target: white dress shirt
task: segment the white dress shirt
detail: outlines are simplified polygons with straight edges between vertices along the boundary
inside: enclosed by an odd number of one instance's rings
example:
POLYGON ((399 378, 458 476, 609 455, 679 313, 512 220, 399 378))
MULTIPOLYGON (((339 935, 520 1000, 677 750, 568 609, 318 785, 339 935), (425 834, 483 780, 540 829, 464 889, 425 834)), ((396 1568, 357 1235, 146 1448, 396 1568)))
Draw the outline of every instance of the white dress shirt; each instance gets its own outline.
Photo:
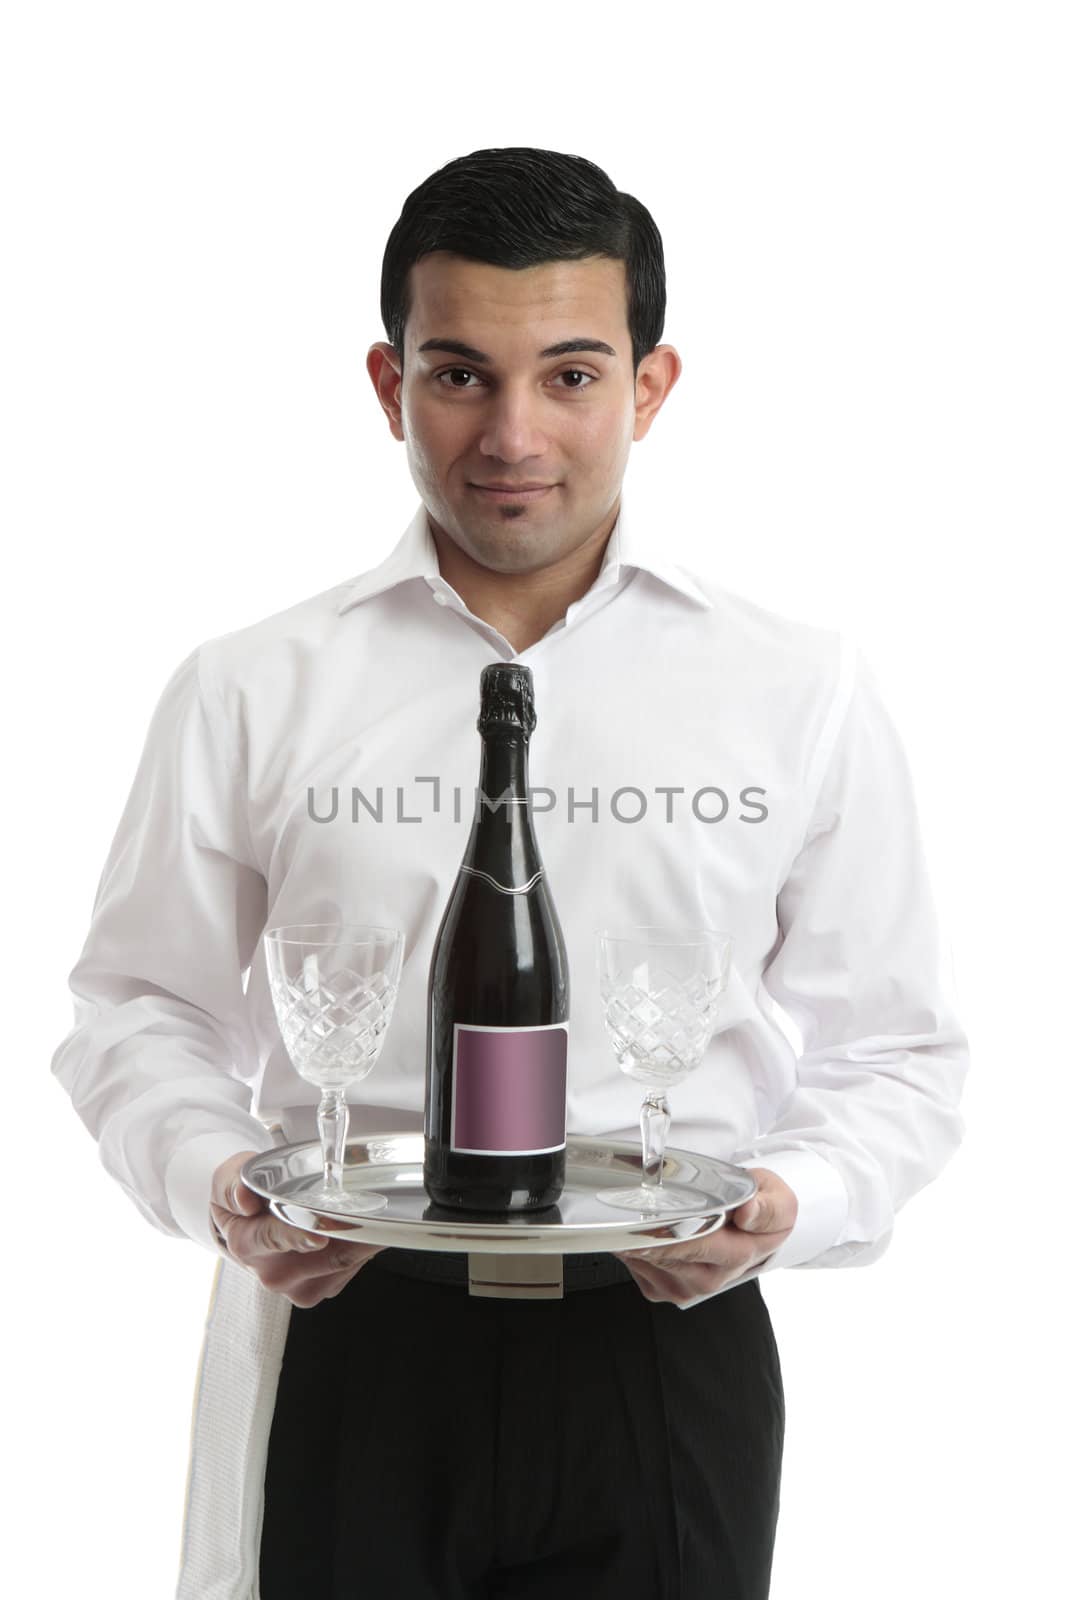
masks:
POLYGON ((479 773, 479 675, 489 661, 518 660, 531 667, 538 720, 529 751, 535 829, 568 950, 571 1004, 567 1132, 637 1139, 641 1087, 618 1069, 601 1017, 594 933, 604 923, 706 925, 733 934, 733 963, 715 1035, 699 1068, 671 1090, 669 1145, 775 1171, 798 1195, 797 1225, 767 1266, 828 1267, 874 1261, 888 1246, 896 1210, 944 1167, 964 1132, 959 1106, 968 1060, 930 892, 906 758, 865 659, 845 633, 785 618, 665 559, 658 530, 639 528, 623 504, 595 582, 538 641, 519 653, 442 578, 423 504, 390 555, 371 572, 193 649, 165 684, 100 882, 86 943, 70 978, 76 1020, 51 1065, 98 1144, 104 1165, 156 1227, 216 1249, 208 1212, 214 1169, 237 1150, 271 1148, 270 1121, 289 1139, 314 1139, 317 1090, 296 1075, 280 1039, 267 986, 261 932, 275 924, 341 920, 403 927, 406 956, 395 1014, 374 1071, 348 1091, 351 1133, 423 1128, 427 980, 431 948, 468 839, 479 773))

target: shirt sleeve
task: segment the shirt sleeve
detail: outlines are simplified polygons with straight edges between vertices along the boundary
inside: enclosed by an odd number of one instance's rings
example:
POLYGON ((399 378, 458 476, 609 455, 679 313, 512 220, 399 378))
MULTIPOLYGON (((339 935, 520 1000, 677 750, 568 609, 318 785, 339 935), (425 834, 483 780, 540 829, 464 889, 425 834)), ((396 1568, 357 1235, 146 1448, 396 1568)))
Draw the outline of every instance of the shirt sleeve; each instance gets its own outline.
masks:
POLYGON ((103 869, 82 954, 69 976, 76 1024, 52 1056, 52 1070, 99 1146, 102 1163, 147 1218, 164 1233, 190 1237, 217 1254, 220 1248, 209 1221, 211 1175, 225 1158, 243 1149, 271 1149, 272 1135, 250 1109, 257 1054, 246 1014, 243 982, 266 917, 266 885, 248 839, 244 794, 203 644, 176 667, 157 704, 129 796, 103 869))
POLYGON ((970 1054, 956 1011, 950 957, 938 925, 907 758, 864 654, 842 638, 840 689, 823 777, 804 841, 778 896, 779 938, 761 979, 764 990, 796 1024, 804 1046, 797 1064, 797 1087, 740 1164, 774 1169, 798 1194, 798 1224, 768 1266, 866 1265, 888 1248, 897 1210, 942 1170, 964 1136, 960 1105, 970 1054))
MULTIPOLYGON (((862 1266, 877 1260, 889 1247, 896 1212, 943 1169, 963 1138, 960 1100, 969 1064, 968 1044, 956 1014, 950 956, 939 930, 906 756, 865 657, 848 638, 841 638, 841 675, 813 763, 817 793, 805 837, 777 897, 778 939, 762 975, 762 987, 796 1024, 803 1046, 796 1068, 796 1085, 768 1130, 733 1158, 736 1165, 768 1168, 789 1184, 799 1198, 797 1222, 782 1247, 726 1289, 774 1267, 862 1266)), ((712 1296, 700 1296, 682 1304, 686 1310, 712 1296)))

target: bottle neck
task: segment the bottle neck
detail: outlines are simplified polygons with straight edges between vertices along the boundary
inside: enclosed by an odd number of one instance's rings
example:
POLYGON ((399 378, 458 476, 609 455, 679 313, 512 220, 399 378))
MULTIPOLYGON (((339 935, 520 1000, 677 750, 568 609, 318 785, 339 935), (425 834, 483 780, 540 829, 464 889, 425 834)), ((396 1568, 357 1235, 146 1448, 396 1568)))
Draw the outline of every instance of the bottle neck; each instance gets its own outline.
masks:
POLYGON ((474 817, 463 864, 491 873, 498 882, 515 885, 527 882, 541 865, 528 802, 528 739, 517 733, 484 736, 478 792, 475 796, 474 817))
POLYGON ((491 735, 483 737, 478 800, 483 817, 494 814, 492 806, 488 804, 503 796, 505 802, 495 811, 498 815, 511 805, 512 799, 525 801, 528 797, 528 765, 529 751, 528 740, 517 733, 509 735, 491 735))

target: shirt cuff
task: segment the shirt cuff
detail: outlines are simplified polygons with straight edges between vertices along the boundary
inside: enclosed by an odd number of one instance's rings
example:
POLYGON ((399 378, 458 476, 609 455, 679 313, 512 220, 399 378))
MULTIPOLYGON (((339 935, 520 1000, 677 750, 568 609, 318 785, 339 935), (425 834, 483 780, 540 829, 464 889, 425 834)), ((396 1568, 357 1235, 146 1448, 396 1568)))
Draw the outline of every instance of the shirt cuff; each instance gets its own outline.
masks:
POLYGON ((257 1147, 264 1151, 273 1148, 273 1143, 265 1129, 260 1129, 258 1137, 229 1131, 199 1135, 187 1141, 176 1150, 167 1167, 164 1181, 168 1203, 177 1224, 187 1236, 214 1254, 225 1256, 212 1226, 210 1208, 212 1181, 217 1167, 231 1155, 257 1147))
MULTIPOLYGON (((796 1224, 782 1246, 768 1257, 722 1289, 678 1303, 679 1309, 687 1310, 743 1284, 773 1268, 800 1265, 833 1246, 844 1227, 848 1210, 848 1195, 839 1173, 829 1161, 812 1151, 787 1150, 763 1157, 751 1157, 731 1164, 746 1168, 760 1167, 773 1172, 789 1185, 797 1196, 798 1210, 796 1224)), ((759 1234, 750 1234, 752 1241, 758 1241, 759 1234)))
POLYGON ((849 1206, 848 1192, 838 1170, 830 1161, 811 1150, 783 1150, 733 1163, 746 1168, 760 1167, 775 1172, 797 1195, 798 1209, 796 1223, 786 1240, 763 1264, 763 1268, 790 1267, 806 1263, 835 1245, 846 1223, 849 1206))

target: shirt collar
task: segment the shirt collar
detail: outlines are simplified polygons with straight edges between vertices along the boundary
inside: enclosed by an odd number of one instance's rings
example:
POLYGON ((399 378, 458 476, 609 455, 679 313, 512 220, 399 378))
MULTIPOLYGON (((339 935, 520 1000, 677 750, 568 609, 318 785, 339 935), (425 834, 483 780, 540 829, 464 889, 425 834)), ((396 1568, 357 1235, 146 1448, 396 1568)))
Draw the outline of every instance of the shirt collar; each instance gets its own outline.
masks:
MULTIPOLYGON (((710 596, 693 576, 666 558, 638 518, 621 497, 619 513, 604 552, 601 568, 593 586, 597 591, 618 585, 628 567, 646 571, 676 592, 708 610, 714 604, 710 596)), ((443 582, 425 505, 422 501, 396 546, 381 564, 358 577, 346 587, 338 609, 339 615, 359 603, 408 581, 421 579, 434 588, 443 582)))

